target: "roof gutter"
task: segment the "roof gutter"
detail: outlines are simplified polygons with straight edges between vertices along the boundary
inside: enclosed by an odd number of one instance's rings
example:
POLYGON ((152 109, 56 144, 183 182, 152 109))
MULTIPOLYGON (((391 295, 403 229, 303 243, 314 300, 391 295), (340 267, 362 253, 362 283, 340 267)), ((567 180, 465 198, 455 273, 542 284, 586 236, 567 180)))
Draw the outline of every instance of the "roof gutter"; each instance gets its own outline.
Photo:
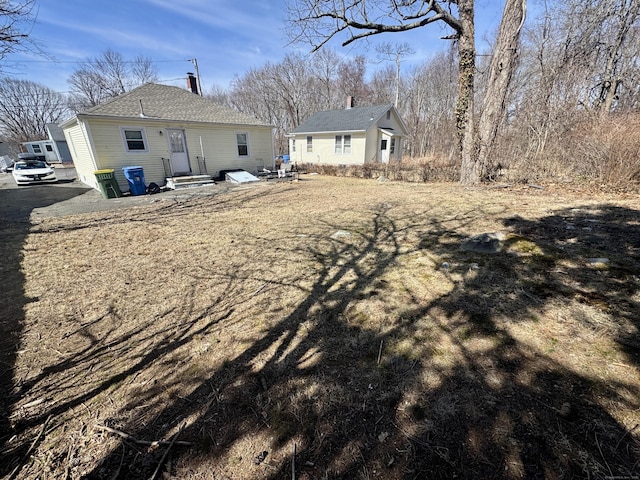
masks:
POLYGON ((190 120, 153 117, 146 116, 143 118, 139 116, 121 116, 97 115, 77 114, 75 118, 86 120, 92 119, 116 121, 119 122, 161 122, 163 123, 172 122, 184 124, 205 125, 221 125, 246 128, 248 127, 271 128, 275 128, 275 126, 268 124, 257 124, 235 123, 213 122, 198 121, 190 120))
POLYGON ((356 133, 365 133, 367 132, 366 128, 365 130, 346 130, 324 131, 320 131, 298 132, 292 132, 287 135, 292 136, 298 135, 319 134, 333 134, 356 133))

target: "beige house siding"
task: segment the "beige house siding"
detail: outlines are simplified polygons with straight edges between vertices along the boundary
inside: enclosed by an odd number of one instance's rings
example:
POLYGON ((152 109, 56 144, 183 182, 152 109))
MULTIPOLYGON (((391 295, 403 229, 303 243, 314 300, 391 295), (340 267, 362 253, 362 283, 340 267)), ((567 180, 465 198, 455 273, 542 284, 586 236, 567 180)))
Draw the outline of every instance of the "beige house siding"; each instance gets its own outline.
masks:
POLYGON ((152 122, 133 119, 113 119, 91 118, 86 121, 90 126, 91 135, 82 136, 80 125, 64 129, 67 140, 72 149, 73 159, 82 182, 97 188, 97 184, 93 172, 98 169, 114 169, 115 177, 121 189, 127 191, 129 186, 122 168, 132 166, 139 166, 143 168, 146 185, 152 182, 165 185, 165 172, 162 158, 170 158, 170 152, 168 140, 165 134, 165 129, 179 129, 185 132, 186 146, 191 168, 194 174, 199 174, 197 157, 201 157, 204 151, 208 175, 217 176, 221 169, 243 169, 253 172, 273 163, 272 127, 194 124, 159 121, 152 122), (144 151, 127 151, 123 134, 125 128, 143 129, 146 148, 144 151), (248 157, 239 157, 235 133, 247 133, 249 142, 248 157), (95 155, 95 165, 92 159, 92 149, 87 139, 91 138, 95 155))
POLYGON ((97 169, 95 165, 93 154, 89 140, 90 136, 85 123, 76 121, 74 125, 64 130, 65 138, 69 146, 73 161, 78 177, 82 182, 95 188, 98 187, 93 173, 97 169))
POLYGON ((291 156, 291 161, 299 163, 313 163, 335 165, 355 165, 363 163, 363 156, 365 153, 365 136, 363 132, 357 132, 355 133, 340 133, 336 134, 332 133, 328 134, 297 135, 291 140, 296 142, 295 147, 295 152, 291 156), (351 154, 343 153, 335 154, 335 139, 336 135, 343 135, 351 135, 351 154), (307 136, 312 136, 312 152, 307 152, 307 136))
POLYGON ((384 129, 390 129, 396 132, 402 132, 402 127, 398 118, 392 110, 391 112, 390 119, 387 120, 386 117, 381 119, 377 123, 377 127, 384 129))
POLYGON ((197 171, 197 156, 201 156, 204 151, 208 173, 215 176, 219 174, 220 170, 241 169, 254 173, 264 167, 269 167, 273 165, 273 152, 272 131, 270 127, 229 126, 221 125, 213 125, 211 126, 197 126, 186 128, 187 146, 192 168, 197 171), (248 156, 239 156, 236 140, 236 133, 248 133, 248 156))
POLYGON ((367 131, 366 138, 366 149, 364 159, 364 163, 374 162, 378 162, 381 160, 378 158, 379 140, 379 132, 377 128, 371 128, 367 131))
POLYGON ((152 125, 126 120, 122 121, 91 119, 90 124, 98 169, 114 169, 114 173, 121 190, 126 191, 130 189, 123 171, 123 167, 139 166, 143 168, 146 184, 153 183, 164 184, 164 171, 160 153, 167 150, 165 137, 159 135, 158 128, 152 125), (147 146, 147 151, 133 152, 127 151, 123 137, 122 128, 142 128, 147 146))

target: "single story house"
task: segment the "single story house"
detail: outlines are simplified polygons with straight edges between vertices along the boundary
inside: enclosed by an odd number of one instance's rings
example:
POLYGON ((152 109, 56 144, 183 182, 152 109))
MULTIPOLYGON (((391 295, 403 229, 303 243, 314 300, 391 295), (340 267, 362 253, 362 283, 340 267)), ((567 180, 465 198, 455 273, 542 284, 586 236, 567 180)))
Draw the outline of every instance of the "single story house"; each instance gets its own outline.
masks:
POLYGON ((142 167, 146 184, 153 183, 164 185, 170 179, 200 175, 216 176, 223 170, 242 169, 252 171, 272 164, 274 156, 272 126, 251 116, 240 113, 182 88, 151 83, 147 83, 115 98, 77 114, 61 124, 80 180, 93 188, 99 188, 94 172, 103 169, 114 169, 117 182, 123 191, 129 188, 122 169, 130 166, 142 167))
POLYGON ((48 135, 48 140, 43 140, 24 142, 22 144, 27 152, 42 157, 47 163, 72 163, 71 155, 63 132, 57 123, 47 123, 46 127, 48 135))
POLYGON ((292 162, 309 164, 360 165, 371 162, 387 163, 402 160, 402 138, 409 133, 393 104, 353 107, 349 97, 346 109, 317 112, 291 131, 289 135, 290 158, 292 162))

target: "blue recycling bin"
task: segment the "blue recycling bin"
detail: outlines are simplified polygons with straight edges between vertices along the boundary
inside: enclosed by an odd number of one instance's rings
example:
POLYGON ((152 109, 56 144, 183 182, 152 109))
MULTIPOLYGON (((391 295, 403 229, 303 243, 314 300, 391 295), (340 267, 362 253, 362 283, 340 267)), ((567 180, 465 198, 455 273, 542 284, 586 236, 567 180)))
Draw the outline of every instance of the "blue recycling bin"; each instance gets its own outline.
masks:
POLYGON ((144 172, 142 166, 132 166, 128 167, 123 167, 122 169, 129 185, 131 194, 134 195, 144 195, 146 192, 146 187, 144 177, 144 172))

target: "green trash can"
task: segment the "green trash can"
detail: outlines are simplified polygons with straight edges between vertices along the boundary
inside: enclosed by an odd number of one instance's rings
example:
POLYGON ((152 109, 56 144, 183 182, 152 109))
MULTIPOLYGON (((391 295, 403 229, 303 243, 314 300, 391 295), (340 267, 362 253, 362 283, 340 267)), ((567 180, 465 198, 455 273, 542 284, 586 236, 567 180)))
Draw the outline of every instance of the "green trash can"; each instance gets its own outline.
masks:
POLYGON ((114 198, 118 198, 122 196, 122 194, 119 188, 117 181, 115 180, 114 171, 113 169, 104 169, 93 172, 96 177, 100 191, 105 199, 114 198))

